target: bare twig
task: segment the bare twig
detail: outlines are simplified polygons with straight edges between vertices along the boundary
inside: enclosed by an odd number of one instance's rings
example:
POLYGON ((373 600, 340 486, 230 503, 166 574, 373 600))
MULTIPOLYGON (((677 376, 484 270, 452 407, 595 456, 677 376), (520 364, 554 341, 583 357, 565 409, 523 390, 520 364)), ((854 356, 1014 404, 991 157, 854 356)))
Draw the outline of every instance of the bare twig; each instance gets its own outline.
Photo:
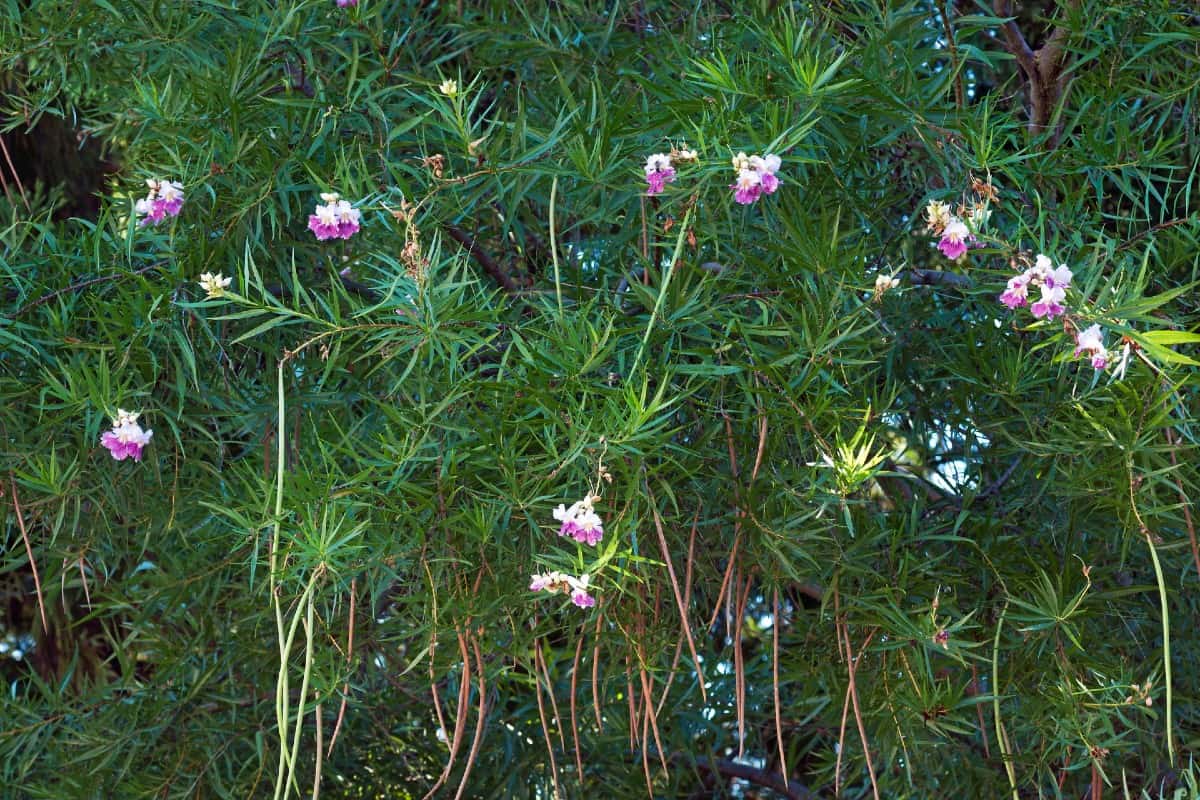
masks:
POLYGON ((603 731, 603 725, 599 695, 600 634, 602 626, 603 611, 597 615, 596 627, 594 632, 595 642, 592 663, 591 676, 593 705, 598 731, 603 731))
MULTIPOLYGON (((652 698, 652 693, 648 671, 643 667, 639 667, 639 673, 644 695, 647 699, 645 713, 651 728, 664 772, 669 772, 666 759, 663 754, 662 744, 653 703, 648 701, 652 698)), ((645 740, 643 736, 643 744, 646 745, 645 740)))
POLYGON ((646 486, 656 530, 663 558, 665 562, 687 641, 694 663, 697 674, 700 691, 703 702, 707 703, 707 699, 704 676, 701 663, 699 659, 690 625, 688 611, 683 599, 673 565, 664 532, 661 518, 658 511, 655 497, 647 481, 646 486))
MULTIPOLYGON (((855 678, 858 663, 875 634, 876 630, 872 628, 859 650, 857 657, 852 655, 848 667, 849 689, 861 742, 875 800, 879 800, 880 796, 858 697, 855 678)), ((851 655, 852 651, 847 625, 843 624, 842 631, 845 641, 846 652, 851 655)))
POLYGON ((955 90, 956 106, 961 111, 965 106, 965 95, 963 79, 960 70, 955 38, 947 6, 945 0, 937 0, 938 8, 946 38, 948 51, 950 55, 951 65, 955 80, 954 86, 955 90))
MULTIPOLYGON (((683 606, 685 608, 690 608, 690 602, 695 543, 698 529, 699 510, 698 508, 693 522, 689 539, 689 545, 685 572, 683 606)), ((678 639, 670 670, 656 709, 656 714, 661 714, 663 708, 669 695, 670 688, 675 676, 677 667, 681 656, 684 639, 678 639)), ((704 680, 701 675, 699 679, 703 685, 704 680)))
MULTIPOLYGON (((1190 508, 1191 503, 1184 489, 1178 474, 1173 476, 1182 506, 1197 574, 1200 575, 1200 547, 1198 543, 1196 531, 1190 508)), ((1178 465, 1176 456, 1177 442, 1170 427, 1166 427, 1165 432, 1170 448, 1169 453, 1172 467, 1177 469, 1178 465)))
POLYGON ((520 288, 504 268, 488 253, 480 248, 473 237, 455 225, 449 224, 444 226, 450 237, 463 246, 479 265, 498 283, 509 293, 518 292, 520 288))
POLYGON ((5 160, 18 188, 27 211, 32 210, 29 200, 19 175, 14 166, 4 136, 0 134, 0 149, 2 149, 5 160))
POLYGON ((471 636, 470 641, 475 658, 478 687, 478 713, 476 729, 455 799, 461 800, 468 784, 468 780, 472 767, 477 759, 486 725, 486 718, 487 714, 486 701, 487 696, 483 661, 476 636, 471 636))
POLYGON ((19 528, 23 539, 34 580, 39 611, 44 633, 48 633, 48 625, 40 579, 30 540, 21 509, 18 495, 17 486, 14 475, 9 473, 12 501, 19 528))
POLYGON ((745 610, 753 582, 753 573, 746 575, 746 584, 736 608, 735 632, 733 637, 735 678, 735 694, 738 722, 738 758, 742 757, 744 753, 745 733, 746 692, 744 657, 742 643, 742 632, 745 616, 745 610))
POLYGON ((572 736, 578 776, 582 780, 583 770, 578 732, 577 709, 578 674, 584 642, 584 638, 581 633, 578 640, 571 673, 570 705, 569 703, 572 736))
POLYGON ((541 670, 545 680, 547 693, 550 699, 553 716, 562 749, 565 753, 566 748, 562 722, 555 695, 553 682, 548 669, 548 664, 544 654, 542 653, 539 640, 535 645, 535 662, 541 670))
MULTIPOLYGON (((538 675, 538 668, 535 662, 534 671, 535 687, 539 716, 549 759, 549 763, 554 789, 554 796, 555 800, 561 797, 558 780, 557 767, 545 711, 545 706, 542 698, 541 681, 538 675)), ((535 643, 535 661, 539 658, 536 650, 540 643, 535 643)))
MULTIPOLYGON (((323 743, 322 734, 322 722, 321 703, 317 702, 314 709, 315 723, 315 753, 314 780, 312 792, 312 800, 318 800, 319 796, 322 773, 323 743)), ((314 694, 319 698, 319 691, 314 694)))
POLYGON ((469 697, 470 677, 470 658, 462 632, 458 630, 457 634, 463 661, 462 673, 460 682, 456 724, 450 747, 450 751, 447 763, 434 785, 422 800, 430 800, 446 782, 453 767, 458 749, 461 744, 467 717, 467 701, 469 697))
MULTIPOLYGON (((356 587, 356 578, 352 578, 348 618, 348 637, 346 653, 347 662, 352 664, 355 617, 356 587)), ((331 756, 342 724, 347 705, 349 686, 348 679, 343 686, 342 697, 333 733, 330 740, 327 756, 331 756)), ((441 710, 437 698, 435 689, 435 707, 441 724, 441 710)), ((432 665, 432 649, 430 655, 432 665)), ((441 728, 444 730, 444 723, 441 728)))

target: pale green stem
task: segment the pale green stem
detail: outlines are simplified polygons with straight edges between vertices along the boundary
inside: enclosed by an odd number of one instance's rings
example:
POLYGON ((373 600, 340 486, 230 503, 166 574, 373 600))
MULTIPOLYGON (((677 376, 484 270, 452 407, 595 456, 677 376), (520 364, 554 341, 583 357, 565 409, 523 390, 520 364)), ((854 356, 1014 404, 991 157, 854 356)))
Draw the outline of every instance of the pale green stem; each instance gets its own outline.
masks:
POLYGON ((1156 550, 1148 532, 1145 535, 1154 567, 1159 594, 1162 620, 1163 658, 1165 681, 1166 705, 1166 716, 1165 723, 1169 762, 1168 766, 1173 768, 1174 764, 1172 675, 1170 645, 1169 616, 1168 602, 1165 582, 1160 562, 1156 550))
MULTIPOLYGON (((296 723, 291 752, 291 778, 295 778, 295 765, 298 761, 304 711, 304 700, 307 696, 313 660, 313 624, 314 602, 312 590, 315 586, 315 582, 320 573, 319 568, 314 574, 306 591, 307 597, 307 604, 304 625, 306 639, 305 660, 296 723)), ((288 792, 285 786, 284 800, 287 800, 288 792)), ((299 608, 295 616, 300 617, 299 608)))
POLYGON ((269 557, 269 587, 277 625, 277 637, 280 650, 280 670, 284 683, 276 686, 276 706, 277 724, 280 740, 280 758, 275 787, 275 797, 278 798, 286 770, 286 745, 288 710, 286 683, 286 658, 283 615, 280 603, 277 582, 277 556, 279 545, 283 499, 283 487, 284 473, 283 464, 285 452, 284 429, 285 396, 283 375, 284 359, 280 359, 277 371, 277 398, 278 414, 276 434, 277 448, 275 514, 269 557))
POLYGON ((997 738, 1003 762, 1005 766, 1014 800, 1019 800, 1014 767, 1012 761, 1012 755, 1009 751, 1008 744, 1002 725, 999 698, 1000 694, 998 656, 1002 627, 1007 608, 1007 602, 1002 610, 998 621, 993 645, 992 662, 992 684, 994 720, 997 738))
MULTIPOLYGON (((311 613, 311 598, 320 572, 315 570, 302 596, 287 632, 287 636, 281 648, 281 661, 277 684, 277 708, 282 707, 284 714, 288 715, 288 698, 290 683, 287 672, 287 664, 302 617, 300 608, 308 604, 311 613)), ((280 765, 279 782, 276 786, 275 797, 279 798, 282 789, 282 799, 286 800, 291 785, 295 779, 295 755, 288 750, 286 738, 287 720, 285 715, 284 726, 280 741, 280 765)), ((306 692, 311 668, 311 637, 308 637, 305 669, 302 686, 306 692)), ((298 712, 295 739, 300 736, 300 725, 303 715, 303 701, 304 695, 302 690, 300 707, 298 712)))
POLYGON ((666 270, 660 290, 634 361, 629 372, 630 379, 634 375, 638 367, 664 300, 675 265, 680 256, 693 209, 689 208, 684 217, 671 258, 666 270))
POLYGON ((556 200, 558 179, 557 175, 553 178, 549 204, 549 219, 551 252, 554 272, 556 297, 560 321, 564 314, 559 259, 556 231, 556 200))

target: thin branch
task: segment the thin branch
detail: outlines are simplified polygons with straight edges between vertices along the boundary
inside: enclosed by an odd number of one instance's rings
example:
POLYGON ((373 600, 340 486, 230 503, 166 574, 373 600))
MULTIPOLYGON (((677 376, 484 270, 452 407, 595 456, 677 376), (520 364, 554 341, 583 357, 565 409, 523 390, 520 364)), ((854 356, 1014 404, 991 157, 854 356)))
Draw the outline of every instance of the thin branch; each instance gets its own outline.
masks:
POLYGON ((475 657, 478 686, 479 702, 477 724, 471 748, 469 752, 455 800, 461 800, 467 786, 468 780, 472 767, 477 759, 486 725, 486 718, 487 714, 486 701, 487 696, 484 669, 484 664, 476 636, 470 636, 470 643, 475 657))
POLYGON ((577 711, 578 674, 584 643, 584 637, 581 633, 578 640, 571 672, 570 717, 577 771, 580 781, 584 775, 578 734, 577 711))
POLYGON ((785 777, 790 774, 787 765, 783 734, 782 714, 780 698, 779 647, 781 621, 779 591, 777 587, 773 591, 772 658, 772 670, 773 700, 777 743, 780 760, 780 770, 785 777))
MULTIPOLYGON (((1197 574, 1200 575, 1200 544, 1198 540, 1195 526, 1190 509, 1191 504, 1177 472, 1173 478, 1182 506, 1197 574)), ((1178 467, 1176 452, 1178 442, 1174 437, 1171 427, 1166 427, 1165 431, 1167 440, 1170 446, 1169 453, 1173 469, 1177 471, 1178 467)))
POLYGON ((603 613, 601 609, 597 615, 596 626, 594 634, 595 642, 593 653, 591 675, 593 707, 598 731, 602 732, 603 725, 599 695, 600 636, 602 625, 603 613))
POLYGON ((818 796, 804 785, 778 773, 754 767, 727 759, 710 759, 697 758, 691 755, 675 752, 667 760, 671 763, 685 765, 695 770, 707 772, 711 774, 748 781, 758 786, 770 789, 791 800, 815 800, 818 796))
POLYGON ((452 224, 445 224, 445 229, 451 238, 463 246, 479 265, 498 283, 509 293, 517 292, 521 289, 504 268, 488 253, 480 248, 473 237, 463 230, 452 224))
MULTIPOLYGON (((356 589, 356 578, 352 578, 348 618, 348 637, 346 653, 347 662, 352 664, 353 650, 356 589)), ((335 725, 328 748, 327 757, 331 755, 341 727, 346 709, 349 687, 349 679, 343 685, 342 697, 335 725)), ((440 705, 436 701, 436 690, 435 693, 435 706, 438 712, 439 722, 441 721, 441 714, 440 705)), ((444 732, 444 723, 441 727, 444 732)), ((432 650, 430 656, 432 662, 432 650)))
POLYGON ((535 689, 540 721, 549 758, 549 763, 554 789, 554 798, 561 798, 561 793, 559 787, 556 762, 545 711, 545 707, 542 697, 541 682, 536 661, 539 657, 540 639, 535 641, 535 662, 534 669, 535 689))
POLYGON ((951 65, 955 81, 954 85, 957 109, 961 111, 965 106, 965 97, 964 84, 960 68, 955 38, 947 6, 945 0, 936 0, 947 42, 947 47, 950 55, 951 65))
MULTIPOLYGON (((872 788, 874 799, 879 800, 880 796, 860 706, 856 684, 855 677, 858 664, 875 634, 876 629, 872 629, 860 647, 857 657, 851 655, 850 662, 848 666, 849 688, 857 725, 872 788)), ((845 638, 845 647, 848 654, 852 653, 847 624, 842 624, 842 631, 845 638)))
POLYGON ((655 497, 647 481, 646 488, 649 498, 654 523, 663 558, 666 564, 674 596, 676 601, 687 642, 695 665, 702 700, 706 705, 707 701, 704 676, 701 663, 698 656, 689 620, 688 610, 684 602, 671 558, 664 532, 661 517, 658 511, 655 497))
POLYGON ((905 271, 910 283, 915 286, 944 286, 964 290, 973 288, 974 282, 970 277, 950 272, 912 268, 905 271))
POLYGON ((457 715, 454 732, 450 746, 450 751, 447 763, 434 785, 422 800, 430 800, 440 789, 444 785, 452 770, 465 728, 467 713, 467 702, 469 698, 470 676, 470 657, 468 653, 466 643, 461 631, 457 631, 458 640, 463 661, 463 667, 460 682, 457 715))
POLYGON ((27 553, 34 580, 39 611, 44 632, 48 634, 48 625, 40 579, 30 540, 21 509, 14 475, 10 472, 10 481, 12 501, 19 527, 27 553))
POLYGON ((68 286, 45 295, 34 301, 23 306, 11 315, 12 319, 19 318, 29 311, 65 294, 77 292, 93 285, 140 275, 162 268, 169 262, 162 260, 129 273, 117 273, 91 278, 68 286))
POLYGON ((999 492, 1011 477, 1021 460, 1021 454, 1018 454, 1012 461, 1005 470, 996 480, 977 495, 976 499, 985 499, 999 492))

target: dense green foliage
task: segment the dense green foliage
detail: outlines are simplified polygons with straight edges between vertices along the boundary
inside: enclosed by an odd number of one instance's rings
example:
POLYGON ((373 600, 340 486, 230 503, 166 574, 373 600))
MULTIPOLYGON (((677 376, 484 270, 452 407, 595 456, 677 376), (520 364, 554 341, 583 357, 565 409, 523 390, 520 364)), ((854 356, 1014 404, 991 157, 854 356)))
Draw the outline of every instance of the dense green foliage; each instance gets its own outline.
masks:
POLYGON ((4 797, 284 797, 397 797, 503 797, 833 797, 1189 797, 1197 791, 1188 765, 1200 748, 1200 560, 1189 500, 1197 491, 1200 22, 1187 3, 1083 0, 1006 10, 968 2, 543 2, 291 1, 7 0, 0 7, 4 198, 0 198, 0 483, 4 506, 0 623, 36 645, 0 662, 0 786, 4 797), (1115 362, 1100 372, 1074 354, 1073 328, 998 303, 1006 281, 1040 252, 1074 270, 1069 318, 1103 325, 1115 362), (985 245, 949 262, 922 227, 925 203, 975 198, 996 189, 985 245), (746 207, 730 199, 735 152, 780 153, 780 191, 746 207), (595 550, 559 537, 552 510, 598 486, 606 536, 595 550), (362 230, 350 240, 318 242, 305 226, 320 193, 335 190, 363 210, 362 230), (137 410, 154 434, 141 462, 113 460, 99 442, 118 408, 137 410), (188 196, 179 218, 140 228, 132 211, 147 178, 180 180, 188 196), (645 195, 645 156, 687 144, 700 154, 659 197, 645 195), (590 573, 596 608, 528 590, 531 572, 590 573), (47 130, 88 142, 95 197, 46 165, 83 157, 47 130), (229 296, 206 300, 201 273, 232 276, 229 296), (899 286, 876 294, 877 276, 898 275, 899 286))

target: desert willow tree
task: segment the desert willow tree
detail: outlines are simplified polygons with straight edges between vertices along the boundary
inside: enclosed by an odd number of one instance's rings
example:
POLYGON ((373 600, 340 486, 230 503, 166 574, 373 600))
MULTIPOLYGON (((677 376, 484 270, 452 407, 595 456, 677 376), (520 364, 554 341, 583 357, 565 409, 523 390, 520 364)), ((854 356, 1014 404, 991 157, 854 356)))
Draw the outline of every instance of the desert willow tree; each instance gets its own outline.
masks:
POLYGON ((1196 628, 1200 573, 1192 499, 1197 495, 1197 116, 1200 22, 1187 4, 1119 2, 457 2, 33 2, 2 7, 0 411, 3 526, 0 769, 4 797, 1037 797, 1178 798, 1196 791, 1191 766, 1200 735, 1196 628))

